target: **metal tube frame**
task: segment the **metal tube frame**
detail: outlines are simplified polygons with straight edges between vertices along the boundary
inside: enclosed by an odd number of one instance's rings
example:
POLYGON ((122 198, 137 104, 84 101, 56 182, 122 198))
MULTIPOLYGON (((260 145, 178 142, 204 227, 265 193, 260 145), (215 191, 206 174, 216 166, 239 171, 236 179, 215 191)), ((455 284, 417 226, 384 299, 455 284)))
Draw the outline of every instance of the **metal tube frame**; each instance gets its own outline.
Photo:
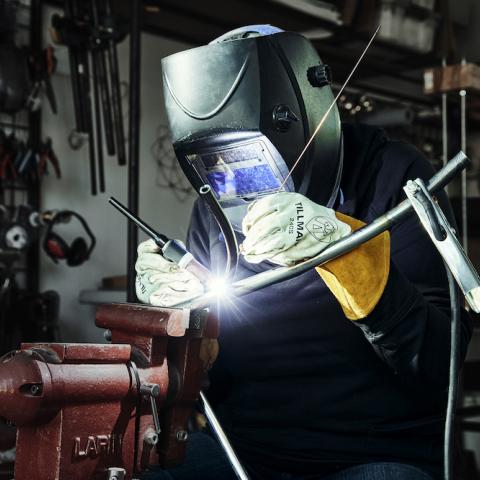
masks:
POLYGON ((200 391, 200 399, 203 404, 205 414, 216 437, 224 451, 236 475, 239 480, 249 480, 249 478, 233 449, 229 441, 213 411, 207 399, 202 391, 200 391))
MULTIPOLYGON (((263 272, 236 282, 231 285, 229 292, 233 297, 239 297, 298 276, 311 269, 321 265, 350 251, 378 235, 402 220, 412 212, 413 208, 409 200, 405 200, 398 205, 376 219, 371 223, 332 244, 316 256, 290 267, 283 267, 263 272)), ((456 174, 465 169, 469 161, 468 157, 461 151, 431 178, 427 185, 429 192, 434 192, 444 187, 456 174)), ((214 291, 198 297, 190 302, 190 308, 206 308, 216 299, 214 291)))
MULTIPOLYGON (((467 186, 467 174, 466 169, 463 169, 461 177, 461 204, 462 226, 462 242, 465 253, 468 254, 468 230, 467 201, 468 197, 467 186)), ((466 127, 466 97, 467 93, 465 89, 459 90, 460 100, 460 114, 461 146, 461 150, 465 152, 467 148, 466 127)), ((462 65, 466 65, 466 60, 462 59, 462 65)))
MULTIPOLYGON (((442 163, 444 167, 448 160, 448 101, 447 92, 443 92, 441 97, 442 101, 442 163)), ((442 67, 446 67, 446 60, 444 57, 442 60, 442 67)), ((448 186, 446 186, 445 190, 448 196, 448 186)))

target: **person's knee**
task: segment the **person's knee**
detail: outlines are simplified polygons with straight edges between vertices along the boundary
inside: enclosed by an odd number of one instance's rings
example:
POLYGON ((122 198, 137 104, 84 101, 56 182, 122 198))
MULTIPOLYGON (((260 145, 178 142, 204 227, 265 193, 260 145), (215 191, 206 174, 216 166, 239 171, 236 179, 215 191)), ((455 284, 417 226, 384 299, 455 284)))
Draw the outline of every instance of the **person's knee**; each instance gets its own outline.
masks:
POLYGON ((150 471, 143 473, 141 480, 197 480, 201 479, 208 480, 210 479, 235 480, 236 477, 224 453, 218 444, 211 436, 204 433, 199 432, 190 435, 187 444, 185 460, 182 464, 167 470, 162 469, 159 467, 153 467, 150 471))
POLYGON ((406 464, 389 462, 380 462, 361 465, 343 471, 342 474, 337 477, 333 477, 332 480, 415 480, 433 480, 433 478, 426 472, 414 466, 406 464))
POLYGON ((161 469, 160 467, 154 467, 150 470, 145 472, 140 476, 141 480, 174 480, 174 477, 170 474, 168 470, 161 469))

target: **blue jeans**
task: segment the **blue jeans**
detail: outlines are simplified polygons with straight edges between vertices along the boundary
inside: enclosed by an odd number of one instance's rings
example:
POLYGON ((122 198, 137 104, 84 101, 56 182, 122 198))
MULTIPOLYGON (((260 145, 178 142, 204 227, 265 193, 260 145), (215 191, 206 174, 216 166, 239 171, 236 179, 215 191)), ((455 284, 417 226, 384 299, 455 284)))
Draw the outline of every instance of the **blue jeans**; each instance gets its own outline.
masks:
MULTIPOLYGON (((204 433, 193 433, 189 438, 185 462, 180 466, 167 470, 154 469, 141 475, 142 480, 233 480, 237 479, 221 448, 213 438, 204 433)), ((315 480, 319 479, 326 480, 434 480, 431 476, 419 468, 407 464, 383 462, 365 464, 351 467, 332 474, 326 474, 319 471, 316 475, 298 476, 262 468, 245 466, 249 474, 251 480, 315 480)))

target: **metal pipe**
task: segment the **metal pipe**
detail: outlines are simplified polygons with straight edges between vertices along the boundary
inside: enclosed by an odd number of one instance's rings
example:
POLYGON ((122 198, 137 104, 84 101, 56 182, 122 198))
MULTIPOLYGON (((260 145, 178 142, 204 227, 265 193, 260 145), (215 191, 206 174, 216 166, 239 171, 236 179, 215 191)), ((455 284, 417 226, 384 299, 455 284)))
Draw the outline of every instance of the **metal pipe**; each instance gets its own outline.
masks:
MULTIPOLYGON (((311 269, 321 265, 352 250, 383 232, 394 224, 404 219, 412 210, 412 206, 409 200, 405 200, 398 205, 376 219, 371 223, 362 228, 330 245, 318 255, 303 262, 290 267, 282 267, 260 273, 239 281, 232 284, 229 291, 232 296, 239 297, 298 276, 311 269)), ((427 187, 430 192, 434 192, 444 187, 456 174, 465 169, 469 161, 466 155, 461 151, 428 181, 427 187)), ((215 299, 215 291, 198 297, 191 302, 191 308, 205 308, 215 299)))
MULTIPOLYGON (((76 132, 85 132, 84 121, 83 123, 84 118, 82 112, 83 107, 81 99, 80 83, 78 69, 78 63, 77 48, 70 45, 67 46, 69 61, 70 72, 74 110, 76 125, 76 132)), ((72 0, 66 0, 64 3, 64 7, 65 17, 72 21, 74 17, 73 4, 72 0)))
MULTIPOLYGON (((448 106, 447 99, 448 101, 447 93, 443 91, 442 96, 442 163, 444 167, 448 160, 448 120, 447 116, 448 112, 448 106)), ((446 67, 446 60, 444 57, 442 60, 442 67, 446 67)), ((448 196, 448 186, 446 186, 445 190, 448 196)))
POLYGON ((113 118, 111 96, 107 76, 107 71, 106 52, 100 50, 97 52, 98 60, 98 70, 100 87, 100 91, 102 99, 103 125, 104 125, 106 142, 107 153, 112 156, 116 153, 114 130, 113 129, 113 118))
MULTIPOLYGON (((138 214, 139 194, 139 159, 140 137, 140 101, 141 47, 141 32, 140 28, 142 3, 140 0, 131 0, 131 7, 130 57, 130 79, 129 146, 128 185, 128 206, 133 214, 138 214)), ((135 267, 136 251, 138 240, 138 232, 134 223, 128 223, 127 258, 127 302, 136 302, 135 283, 135 267)), ((121 117, 116 120, 122 123, 123 119, 121 117)), ((120 150, 117 151, 120 159, 120 150)))
POLYGON ((87 50, 81 53, 80 63, 83 64, 84 78, 83 90, 84 100, 86 126, 86 131, 88 135, 88 147, 89 153, 90 173, 91 191, 92 195, 97 195, 97 183, 96 160, 95 139, 93 122, 94 124, 93 113, 90 80, 90 72, 88 55, 87 50))
POLYGON ((110 97, 110 90, 107 78, 106 57, 100 37, 100 30, 97 0, 91 0, 92 19, 95 33, 94 44, 92 50, 92 56, 96 64, 97 76, 102 107, 103 123, 105 134, 107 152, 110 156, 115 154, 115 141, 113 129, 112 109, 110 97))
MULTIPOLYGON (((110 33, 111 37, 108 41, 108 46, 107 53, 111 81, 110 82, 112 97, 113 125, 115 131, 116 147, 117 156, 119 165, 126 165, 125 144, 122 105, 122 101, 120 87, 120 79, 117 48, 114 37, 114 23, 110 4, 111 0, 105 1, 105 13, 107 18, 107 22, 112 30, 110 33)), ((131 4, 131 25, 130 48, 130 81, 132 81, 132 70, 136 63, 140 64, 140 8, 138 0, 132 0, 131 4), (133 54, 138 53, 138 58, 133 54)), ((130 119, 132 119, 132 103, 136 100, 132 100, 133 86, 130 82, 130 119)))
MULTIPOLYGON (((468 194, 467 189, 467 171, 463 169, 461 177, 461 201, 462 223, 462 242, 464 251, 468 256, 468 228, 467 205, 468 194)), ((461 128, 461 148, 465 153, 467 148, 466 131, 466 90, 461 89, 459 93, 460 97, 460 106, 461 128)), ((462 58, 462 65, 466 65, 466 60, 462 58)))
MULTIPOLYGON (((104 164, 102 132, 102 126, 100 104, 100 96, 99 85, 97 52, 93 49, 91 53, 92 70, 93 78, 92 77, 93 89, 93 103, 95 122, 95 137, 97 151, 98 171, 99 192, 105 192, 105 181, 104 164)), ((93 143, 93 138, 91 140, 93 143)), ((93 127, 92 132, 93 134, 93 127)))
POLYGON ((238 479, 243 480, 249 480, 248 476, 235 453, 229 441, 204 394, 201 390, 200 393, 200 398, 203 404, 205 415, 209 422, 216 437, 223 449, 238 479))
MULTIPOLYGON (((90 100, 90 78, 89 74, 87 46, 83 41, 81 45, 76 45, 73 50, 76 73, 72 78, 77 81, 79 107, 80 107, 79 113, 81 117, 80 132, 90 135, 90 141, 92 141, 92 120, 90 100)), ((77 22, 81 14, 81 5, 80 0, 67 0, 70 4, 73 22, 77 22)), ((96 194, 96 178, 94 183, 92 175, 91 179, 92 185, 92 194, 96 194)), ((90 157, 94 157, 94 150, 90 149, 90 157)))

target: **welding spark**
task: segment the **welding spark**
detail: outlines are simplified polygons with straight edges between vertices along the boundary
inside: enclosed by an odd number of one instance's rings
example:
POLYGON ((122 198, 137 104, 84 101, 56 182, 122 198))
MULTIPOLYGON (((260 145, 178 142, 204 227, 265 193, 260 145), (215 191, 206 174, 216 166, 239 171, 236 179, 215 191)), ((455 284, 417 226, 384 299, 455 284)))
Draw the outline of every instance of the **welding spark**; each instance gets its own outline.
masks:
POLYGON ((208 292, 211 295, 217 298, 217 299, 222 298, 229 296, 230 290, 230 285, 226 277, 216 276, 210 279, 207 284, 208 292))

